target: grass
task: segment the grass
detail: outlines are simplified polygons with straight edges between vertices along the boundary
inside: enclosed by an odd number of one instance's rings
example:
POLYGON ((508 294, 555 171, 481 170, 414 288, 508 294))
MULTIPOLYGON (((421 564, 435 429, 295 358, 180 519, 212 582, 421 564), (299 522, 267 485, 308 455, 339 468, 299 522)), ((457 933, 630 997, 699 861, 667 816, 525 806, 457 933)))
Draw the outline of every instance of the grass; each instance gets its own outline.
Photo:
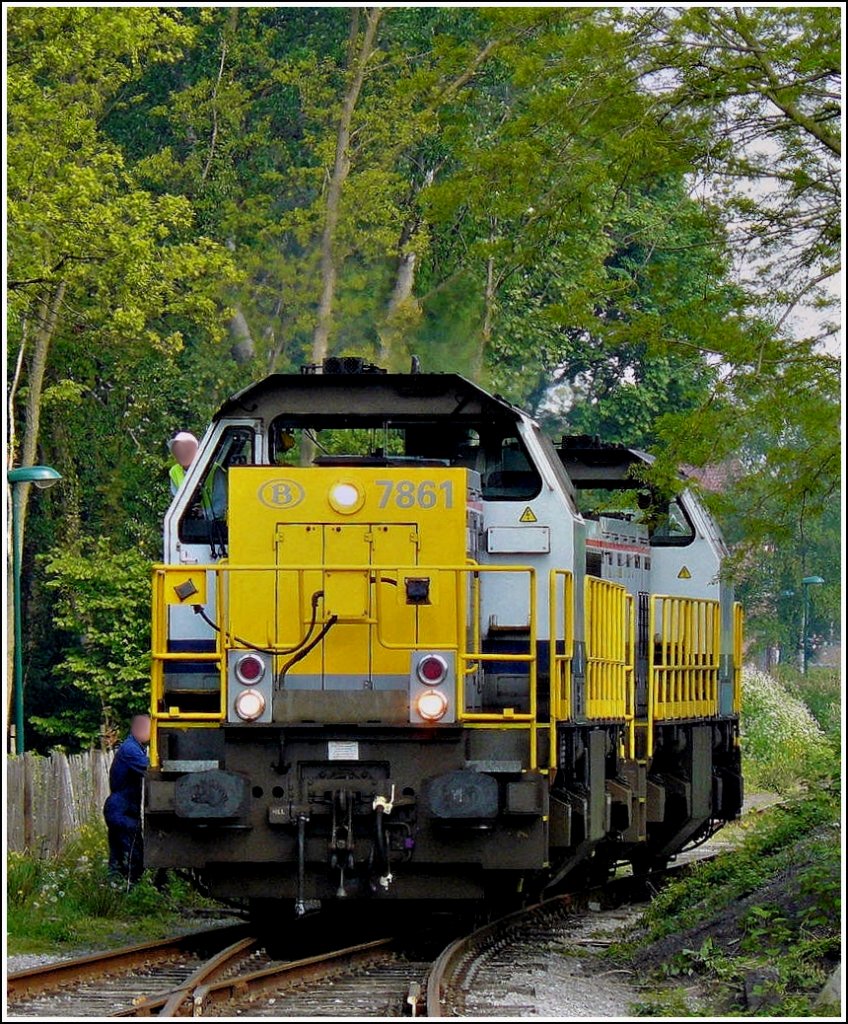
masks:
POLYGON ((75 835, 58 858, 42 859, 10 851, 7 858, 7 953, 56 952, 71 948, 100 947, 159 938, 172 934, 186 924, 185 909, 210 905, 184 879, 169 873, 161 889, 154 887, 150 871, 132 888, 108 878, 107 869, 107 847, 105 829, 100 825, 88 825, 75 835))
POLYGON ((836 794, 822 791, 798 797, 785 806, 772 808, 750 825, 739 849, 696 867, 691 875, 664 888, 645 912, 637 934, 611 948, 610 955, 632 967, 644 980, 646 996, 636 1009, 637 1015, 681 1016, 680 989, 695 982, 707 1004, 706 1015, 740 1015, 807 1016, 813 1014, 814 1000, 841 957, 840 895, 842 874, 836 794))
POLYGON ((638 930, 611 948, 608 955, 627 966, 642 980, 643 996, 633 1009, 638 1016, 838 1016, 838 1008, 816 1005, 817 996, 842 955, 840 901, 842 885, 839 787, 839 674, 816 669, 804 677, 795 671, 776 679, 755 670, 746 670, 743 712, 743 769, 748 789, 766 788, 787 795, 782 804, 731 826, 739 845, 711 862, 698 865, 691 874, 662 890, 642 916, 638 930), (697 992, 698 1008, 692 1006, 692 991, 697 992))

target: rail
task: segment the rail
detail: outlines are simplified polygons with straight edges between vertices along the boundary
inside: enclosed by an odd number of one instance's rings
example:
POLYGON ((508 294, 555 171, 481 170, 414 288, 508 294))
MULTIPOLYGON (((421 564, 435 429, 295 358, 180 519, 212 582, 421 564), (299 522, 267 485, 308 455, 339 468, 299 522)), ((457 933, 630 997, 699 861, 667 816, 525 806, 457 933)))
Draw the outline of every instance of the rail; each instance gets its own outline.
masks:
POLYGON ((716 853, 704 852, 690 861, 674 864, 647 875, 620 875, 610 880, 604 885, 557 895, 503 916, 450 943, 433 962, 426 980, 426 1016, 431 1017, 465 1016, 462 999, 472 988, 474 978, 479 976, 480 957, 494 948, 502 951, 511 941, 518 939, 532 927, 548 927, 585 912, 592 903, 616 906, 628 901, 643 902, 647 893, 656 893, 658 887, 666 881, 689 873, 697 863, 715 859, 716 853))
POLYGON ((249 929, 243 923, 202 930, 161 940, 155 940, 40 966, 9 974, 7 978, 7 998, 10 1003, 36 996, 47 991, 79 985, 86 980, 98 978, 103 975, 136 970, 160 962, 167 961, 177 955, 223 948, 232 942, 243 941, 249 929))

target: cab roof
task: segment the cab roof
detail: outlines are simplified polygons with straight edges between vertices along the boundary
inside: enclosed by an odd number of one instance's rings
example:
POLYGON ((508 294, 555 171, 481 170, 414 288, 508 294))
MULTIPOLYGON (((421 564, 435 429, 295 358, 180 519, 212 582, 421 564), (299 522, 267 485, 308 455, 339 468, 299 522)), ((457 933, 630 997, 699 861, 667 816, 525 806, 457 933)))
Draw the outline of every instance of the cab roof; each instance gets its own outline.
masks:
POLYGON ((265 418, 283 414, 294 419, 327 416, 343 416, 350 419, 365 419, 383 415, 402 418, 448 417, 459 420, 492 417, 514 421, 528 415, 498 395, 492 395, 459 374, 451 373, 300 373, 296 374, 272 374, 234 394, 224 402, 214 416, 214 420, 233 417, 258 416, 265 418))

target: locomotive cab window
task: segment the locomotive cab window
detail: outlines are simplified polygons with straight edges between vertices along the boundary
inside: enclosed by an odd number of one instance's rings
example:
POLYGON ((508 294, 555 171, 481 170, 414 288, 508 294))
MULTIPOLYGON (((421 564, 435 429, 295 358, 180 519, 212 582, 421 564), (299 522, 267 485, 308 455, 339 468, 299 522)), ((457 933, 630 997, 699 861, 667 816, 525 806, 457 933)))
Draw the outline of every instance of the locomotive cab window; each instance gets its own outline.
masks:
POLYGON ((209 544, 214 553, 223 554, 227 539, 227 508, 228 472, 231 466, 254 464, 254 431, 248 427, 227 427, 210 458, 179 523, 179 538, 183 543, 209 544))
POLYGON ((513 422, 460 423, 451 420, 403 421, 381 419, 368 422, 351 422, 337 416, 317 418, 306 424, 299 418, 281 416, 272 422, 270 430, 271 463, 277 465, 303 465, 304 453, 309 450, 309 461, 315 466, 350 465, 400 467, 405 465, 464 467, 480 473, 483 499, 489 501, 519 501, 536 497, 541 489, 541 477, 518 435, 513 422))
POLYGON ((607 518, 636 523, 647 527, 651 546, 686 546, 695 539, 694 527, 680 499, 674 498, 667 502, 655 500, 649 492, 634 489, 628 481, 617 487, 612 484, 606 487, 582 487, 579 480, 574 483, 577 489, 579 511, 589 519, 607 518))

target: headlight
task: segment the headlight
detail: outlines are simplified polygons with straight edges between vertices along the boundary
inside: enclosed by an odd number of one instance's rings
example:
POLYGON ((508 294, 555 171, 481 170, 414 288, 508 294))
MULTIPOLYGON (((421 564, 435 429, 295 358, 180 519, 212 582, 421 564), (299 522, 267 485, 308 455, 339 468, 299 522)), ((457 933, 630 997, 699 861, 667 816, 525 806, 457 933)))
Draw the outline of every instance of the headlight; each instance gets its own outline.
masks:
POLYGON ((239 682, 248 686, 256 684, 264 677, 265 671, 265 663, 261 658, 254 654, 248 654, 238 660, 235 666, 235 673, 239 682))
POLYGON ((264 712, 266 705, 265 697, 259 691, 252 689, 248 689, 239 693, 235 700, 235 711, 240 718, 246 721, 252 721, 260 717, 264 712))
POLYGON ((445 659, 438 655, 427 655, 420 660, 417 666, 417 675, 421 682, 431 686, 437 685, 444 681, 447 675, 448 667, 445 659))
POLYGON ((448 706, 448 701, 446 697, 442 692, 435 690, 423 692, 416 699, 416 709, 419 716, 424 720, 435 722, 442 718, 446 713, 448 706))
POLYGON ((351 482, 337 482, 331 486, 328 495, 328 499, 332 508, 343 514, 351 514, 359 510, 364 503, 365 497, 360 487, 351 482))

